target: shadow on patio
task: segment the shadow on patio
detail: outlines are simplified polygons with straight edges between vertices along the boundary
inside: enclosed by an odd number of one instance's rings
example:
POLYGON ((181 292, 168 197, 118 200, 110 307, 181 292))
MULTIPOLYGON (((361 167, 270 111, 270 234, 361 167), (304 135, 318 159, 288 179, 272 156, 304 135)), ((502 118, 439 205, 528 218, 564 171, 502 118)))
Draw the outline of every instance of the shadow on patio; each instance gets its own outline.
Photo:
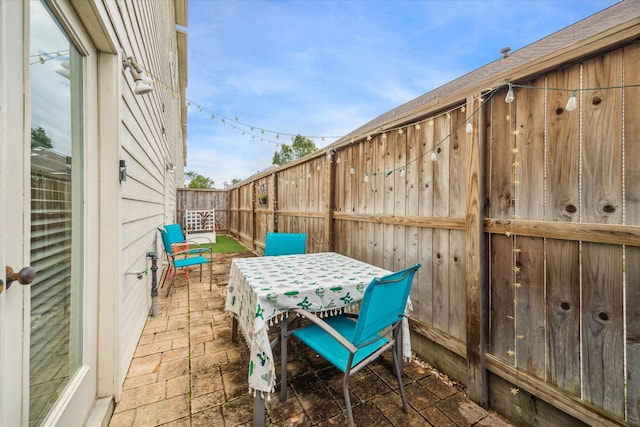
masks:
MULTIPOLYGON (((232 258, 256 255, 249 251, 241 253, 214 254, 213 291, 208 290, 208 276, 198 283, 199 275, 193 270, 188 287, 183 273, 178 276, 171 295, 166 298, 166 287, 160 290, 158 316, 148 318, 126 378, 123 393, 110 422, 109 427, 138 426, 253 426, 253 398, 247 389, 248 349, 244 339, 239 338, 237 343, 231 342, 231 321, 224 308, 227 281, 232 258)), ((509 426, 495 414, 485 410, 466 398, 462 388, 448 382, 444 376, 418 360, 404 366, 404 381, 409 413, 403 414, 395 378, 391 373, 391 358, 384 356, 349 381, 356 424, 362 426, 509 426)), ((285 404, 279 403, 279 394, 275 393, 267 403, 267 424, 277 426, 337 426, 348 425, 342 393, 342 374, 292 338, 289 351, 289 398, 285 404)))

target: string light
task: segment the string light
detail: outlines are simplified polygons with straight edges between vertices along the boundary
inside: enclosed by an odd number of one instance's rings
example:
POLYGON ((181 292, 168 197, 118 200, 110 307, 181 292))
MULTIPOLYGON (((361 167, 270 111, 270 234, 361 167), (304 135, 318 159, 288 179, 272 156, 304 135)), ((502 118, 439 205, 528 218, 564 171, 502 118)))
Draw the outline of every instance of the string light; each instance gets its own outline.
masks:
POLYGON ((469 134, 473 133, 473 126, 470 120, 467 120, 466 127, 466 133, 469 134))
POLYGON ((513 86, 512 84, 509 84, 509 88, 507 93, 505 97, 505 102, 509 104, 513 102, 515 99, 515 97, 514 93, 513 86))
POLYGON ((565 110, 568 111, 574 111, 577 107, 576 91, 573 91, 565 107, 565 110))

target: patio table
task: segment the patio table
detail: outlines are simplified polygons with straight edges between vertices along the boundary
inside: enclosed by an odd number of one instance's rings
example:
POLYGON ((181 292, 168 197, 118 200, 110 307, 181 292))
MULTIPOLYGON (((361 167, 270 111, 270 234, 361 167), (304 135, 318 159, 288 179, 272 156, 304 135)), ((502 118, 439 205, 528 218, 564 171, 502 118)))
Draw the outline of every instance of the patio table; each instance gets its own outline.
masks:
MULTIPOLYGON (((373 278, 388 275, 390 271, 332 252, 297 255, 232 259, 225 308, 234 318, 234 330, 236 320, 250 348, 250 358, 248 383, 256 398, 256 410, 254 425, 261 425, 264 421, 264 395, 275 391, 276 377, 271 343, 268 334, 269 326, 282 322, 285 326, 288 310, 299 307, 322 315, 338 313, 345 309, 357 310, 366 288, 373 278)), ((405 319, 403 338, 403 355, 409 358, 411 353, 408 333, 408 326, 405 319)))

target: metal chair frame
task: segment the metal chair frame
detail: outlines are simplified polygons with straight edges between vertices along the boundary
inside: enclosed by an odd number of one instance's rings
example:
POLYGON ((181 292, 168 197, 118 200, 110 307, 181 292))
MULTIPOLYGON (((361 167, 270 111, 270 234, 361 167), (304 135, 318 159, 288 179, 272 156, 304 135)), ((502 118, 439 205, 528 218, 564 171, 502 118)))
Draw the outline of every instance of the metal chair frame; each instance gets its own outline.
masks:
POLYGON ((283 319, 280 336, 281 346, 281 401, 286 401, 287 389, 287 338, 291 335, 295 336, 344 373, 343 390, 349 421, 349 425, 353 427, 354 423, 348 384, 350 378, 386 351, 392 349, 394 373, 397 379, 404 412, 408 412, 402 381, 402 322, 408 297, 415 273, 422 265, 418 264, 380 278, 374 278, 365 291, 359 315, 343 314, 323 319, 303 309, 295 309, 290 311, 310 321, 311 325, 289 330, 300 318, 295 319, 287 325, 287 319, 283 319), (348 352, 347 360, 343 359, 348 352))
MULTIPOLYGON (((167 289, 167 296, 168 296, 174 283, 177 270, 185 267, 188 271, 189 266, 200 265, 200 282, 202 279, 202 264, 209 264, 209 279, 210 291, 212 288, 212 246, 205 248, 200 247, 198 242, 185 240, 179 225, 175 224, 168 224, 163 227, 158 229, 161 234, 170 269, 173 268, 174 272, 171 278, 171 281, 167 289), (189 247, 184 250, 174 252, 172 245, 177 243, 196 244, 194 248, 189 247), (210 255, 208 259, 205 255, 207 251, 210 255)), ((164 286, 167 277, 171 272, 170 270, 162 282, 160 287, 164 286)))

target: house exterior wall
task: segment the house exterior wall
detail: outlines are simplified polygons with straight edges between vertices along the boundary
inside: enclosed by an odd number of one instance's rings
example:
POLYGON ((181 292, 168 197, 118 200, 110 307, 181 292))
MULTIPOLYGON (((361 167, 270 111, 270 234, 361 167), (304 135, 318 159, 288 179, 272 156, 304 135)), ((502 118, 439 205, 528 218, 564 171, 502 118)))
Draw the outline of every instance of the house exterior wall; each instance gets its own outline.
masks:
MULTIPOLYGON (((96 339, 82 353, 90 366, 86 370, 92 377, 92 391, 78 394, 84 409, 88 402, 108 401, 108 405, 95 405, 92 413, 73 413, 70 419, 64 412, 58 419, 59 425, 81 425, 85 419, 104 420, 121 394, 123 383, 151 306, 150 252, 157 252, 161 264, 163 248, 156 227, 176 219, 176 189, 182 185, 186 151, 185 103, 186 67, 186 32, 178 30, 176 26, 186 27, 187 1, 121 0, 44 0, 70 41, 81 40, 92 48, 83 51, 83 124, 84 162, 82 212, 84 216, 83 291, 83 311, 95 314, 82 326, 84 333, 96 339), (153 92, 135 95, 135 84, 129 69, 124 68, 123 59, 133 57, 153 81, 153 92), (120 161, 126 163, 126 180, 119 179, 120 161), (137 272, 150 272, 138 279, 137 272)), ((12 34, 11 44, 29 46, 28 24, 30 2, 1 5, 2 22, 24 21, 25 31, 12 34)), ((30 121, 26 112, 19 132, 17 122, 11 121, 12 133, 0 132, 0 146, 7 147, 22 133, 25 147, 29 147, 30 121)), ((12 87, 11 93, 29 94, 28 69, 23 75, 14 72, 1 74, 3 88, 12 87)), ((29 296, 17 299, 20 286, 0 294, 0 307, 19 301, 24 305, 25 329, 28 334, 29 296)), ((28 187, 29 154, 26 148, 17 173, 24 171, 24 181, 28 187)), ((20 59, 1 52, 0 64, 22 64, 20 59)), ((2 372, 11 371, 14 359, 0 357, 2 372)), ((16 157, 3 156, 0 165, 7 171, 16 157)), ((12 225, 5 223, 7 216, 0 215, 0 236, 12 225)), ((28 385, 28 371, 17 365, 14 370, 27 373, 20 381, 28 385)), ((9 98, 0 90, 1 101, 8 102, 9 98)), ((0 254, 6 263, 7 250, 1 249, 0 254)), ((29 197, 25 196, 24 211, 28 211, 29 197)), ((29 251, 27 237, 24 251, 27 260, 29 251)), ((28 238, 28 213, 24 229, 28 238)), ((28 112, 28 96, 26 96, 24 110, 28 112)), ((23 359, 29 361, 27 345, 23 359)), ((0 380, 0 396, 5 391, 0 380)))
POLYGON ((120 348, 118 378, 124 380, 140 334, 131 331, 141 331, 147 318, 150 301, 150 274, 139 280, 136 275, 126 273, 145 270, 149 265, 146 253, 153 251, 161 255, 163 248, 155 229, 175 216, 177 177, 181 175, 184 162, 182 134, 175 16, 172 2, 105 2, 105 8, 125 54, 134 57, 154 79, 155 91, 144 95, 135 95, 132 77, 122 69, 119 105, 120 120, 119 127, 120 147, 119 160, 125 160, 128 179, 120 184, 119 223, 120 255, 118 269, 121 275, 118 284, 118 342, 120 348))

